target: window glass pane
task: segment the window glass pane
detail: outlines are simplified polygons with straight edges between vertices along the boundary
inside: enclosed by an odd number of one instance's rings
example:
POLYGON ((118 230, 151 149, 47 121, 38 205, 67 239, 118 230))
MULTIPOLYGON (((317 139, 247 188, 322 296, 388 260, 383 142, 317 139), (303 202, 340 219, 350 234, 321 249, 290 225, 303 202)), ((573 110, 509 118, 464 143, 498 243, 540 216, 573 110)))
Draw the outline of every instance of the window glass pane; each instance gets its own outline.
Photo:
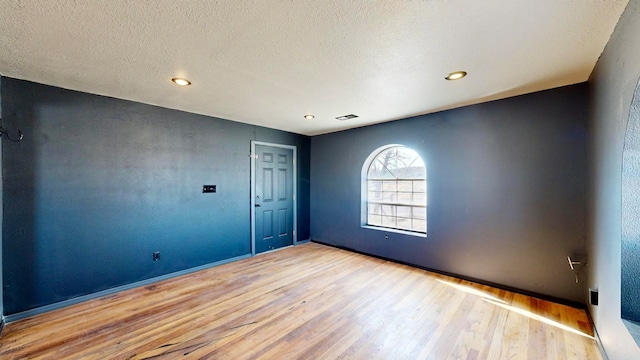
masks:
POLYGON ((381 190, 382 186, 382 181, 375 181, 369 180, 368 183, 368 190, 379 191, 381 190))
POLYGON ((369 190, 368 197, 369 201, 381 201, 382 199, 382 192, 370 191, 369 190))
POLYGON ((425 205, 426 203, 426 194, 422 193, 414 193, 413 196, 413 204, 418 205, 425 205))
POLYGON ((395 181, 384 181, 382 185, 383 192, 384 191, 397 191, 397 182, 395 181))
POLYGON ((392 216, 396 216, 395 211, 395 206, 391 205, 381 205, 382 215, 392 216))
POLYGON ((395 192, 383 192, 382 195, 382 201, 385 202, 394 202, 394 204, 397 200, 397 193, 395 192))
POLYGON ((397 198, 398 203, 405 204, 412 204, 412 193, 398 193, 397 198))
POLYGON ((398 218, 397 221, 397 228, 399 229, 408 230, 412 230, 411 219, 398 218))
POLYGON ((396 217, 392 216, 383 216, 382 219, 382 226, 389 227, 396 227, 396 217))
POLYGON ((368 178, 379 179, 394 179, 395 177, 393 173, 388 169, 384 159, 382 159, 379 155, 372 163, 369 168, 368 173, 368 178))
POLYGON ((398 181, 397 185, 398 189, 398 191, 409 192, 413 191, 412 190, 412 181, 398 181))
POLYGON ((412 210, 414 219, 419 219, 423 220, 426 219, 426 208, 424 208, 414 207, 412 210))
POLYGON ((416 192, 426 192, 426 181, 420 180, 418 181, 414 181, 413 184, 413 191, 416 192))
POLYGON ((380 226, 382 225, 382 216, 378 215, 373 215, 369 214, 368 217, 368 223, 369 225, 380 226))
POLYGON ((422 179, 426 178, 426 171, 424 163, 417 153, 413 150, 405 147, 393 147, 385 150, 378 154, 372 162, 368 170, 368 178, 390 178, 413 179, 422 179))
POLYGON ((411 218, 411 207, 403 206, 397 206, 397 215, 398 217, 411 218))
POLYGON ((377 204, 369 204, 368 207, 368 214, 373 215, 380 215, 382 214, 381 209, 381 205, 377 204))
POLYGON ((413 230, 417 231, 426 232, 426 220, 420 220, 414 219, 413 222, 413 230))

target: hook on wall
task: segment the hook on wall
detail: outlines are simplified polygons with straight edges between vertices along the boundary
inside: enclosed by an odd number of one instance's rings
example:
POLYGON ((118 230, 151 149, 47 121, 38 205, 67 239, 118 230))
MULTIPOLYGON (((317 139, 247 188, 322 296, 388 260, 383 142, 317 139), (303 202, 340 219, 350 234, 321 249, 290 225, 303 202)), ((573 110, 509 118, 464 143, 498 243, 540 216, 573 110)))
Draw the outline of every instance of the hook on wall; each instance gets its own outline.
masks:
MULTIPOLYGON (((575 279, 577 284, 579 281, 579 275, 581 271, 582 271, 586 264, 586 259, 581 259, 577 261, 571 258, 571 256, 567 256, 567 258, 570 268, 575 271, 575 279)), ((582 258, 579 255, 578 258, 582 258)))
POLYGON ((8 139, 13 142, 18 142, 22 140, 24 136, 20 130, 18 130, 18 138, 16 139, 12 138, 8 131, 5 129, 1 127, 0 128, 0 136, 3 134, 5 134, 7 138, 8 139))

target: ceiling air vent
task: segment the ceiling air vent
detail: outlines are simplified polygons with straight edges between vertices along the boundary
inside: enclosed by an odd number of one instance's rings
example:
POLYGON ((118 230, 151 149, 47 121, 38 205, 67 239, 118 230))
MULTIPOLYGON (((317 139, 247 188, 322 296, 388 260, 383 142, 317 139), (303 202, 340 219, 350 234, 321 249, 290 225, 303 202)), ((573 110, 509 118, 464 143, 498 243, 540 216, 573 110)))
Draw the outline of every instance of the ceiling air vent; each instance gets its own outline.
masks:
POLYGON ((336 117, 337 120, 343 121, 355 118, 359 117, 358 116, 353 114, 348 114, 350 115, 347 115, 336 117))

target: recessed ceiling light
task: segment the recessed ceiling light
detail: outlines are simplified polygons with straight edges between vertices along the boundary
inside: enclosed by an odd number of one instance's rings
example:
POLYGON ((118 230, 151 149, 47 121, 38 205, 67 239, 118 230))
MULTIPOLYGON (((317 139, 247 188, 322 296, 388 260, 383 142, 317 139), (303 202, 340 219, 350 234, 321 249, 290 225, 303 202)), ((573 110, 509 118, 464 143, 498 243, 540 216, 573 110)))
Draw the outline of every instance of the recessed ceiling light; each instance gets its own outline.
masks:
POLYGON ((451 73, 444 78, 447 80, 457 80, 462 78, 466 76, 467 74, 467 72, 463 71, 457 71, 451 73))
POLYGON ((305 119, 310 120, 315 118, 315 116, 310 114, 308 114, 304 116, 305 119))
POLYGON ((172 78, 171 81, 180 86, 187 86, 191 85, 191 82, 189 80, 182 78, 172 78))

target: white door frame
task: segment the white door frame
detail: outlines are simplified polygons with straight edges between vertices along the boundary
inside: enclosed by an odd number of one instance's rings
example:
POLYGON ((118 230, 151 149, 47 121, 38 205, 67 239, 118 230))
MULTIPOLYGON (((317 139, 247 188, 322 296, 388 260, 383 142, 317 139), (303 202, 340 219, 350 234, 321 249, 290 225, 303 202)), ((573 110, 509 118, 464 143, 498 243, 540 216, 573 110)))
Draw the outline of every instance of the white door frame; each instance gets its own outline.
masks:
POLYGON ((293 213, 293 245, 297 244, 297 146, 265 142, 251 140, 251 153, 250 157, 251 159, 250 190, 251 236, 251 255, 255 256, 255 205, 256 183, 256 165, 257 155, 255 149, 256 145, 268 146, 273 147, 289 149, 293 151, 293 213))

